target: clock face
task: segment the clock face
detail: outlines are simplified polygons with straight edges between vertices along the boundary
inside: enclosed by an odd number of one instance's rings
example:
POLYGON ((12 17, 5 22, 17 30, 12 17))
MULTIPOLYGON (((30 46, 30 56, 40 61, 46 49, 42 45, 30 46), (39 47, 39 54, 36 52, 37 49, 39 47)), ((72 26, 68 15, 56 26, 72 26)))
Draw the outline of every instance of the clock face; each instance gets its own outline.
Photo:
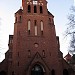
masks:
POLYGON ((37 5, 37 0, 33 0, 33 4, 36 5, 37 5))

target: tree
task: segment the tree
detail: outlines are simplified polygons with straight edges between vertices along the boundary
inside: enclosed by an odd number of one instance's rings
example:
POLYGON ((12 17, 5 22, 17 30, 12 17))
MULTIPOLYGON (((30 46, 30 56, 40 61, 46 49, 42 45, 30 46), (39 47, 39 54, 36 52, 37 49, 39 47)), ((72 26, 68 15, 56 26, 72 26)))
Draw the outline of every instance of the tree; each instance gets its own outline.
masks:
POLYGON ((73 55, 75 52, 75 33, 70 34, 72 35, 71 38, 70 43, 69 52, 73 55))
POLYGON ((71 13, 68 17, 69 22, 67 26, 66 32, 66 36, 70 36, 71 38, 70 43, 69 52, 73 55, 75 52, 75 6, 72 6, 71 9, 71 13))

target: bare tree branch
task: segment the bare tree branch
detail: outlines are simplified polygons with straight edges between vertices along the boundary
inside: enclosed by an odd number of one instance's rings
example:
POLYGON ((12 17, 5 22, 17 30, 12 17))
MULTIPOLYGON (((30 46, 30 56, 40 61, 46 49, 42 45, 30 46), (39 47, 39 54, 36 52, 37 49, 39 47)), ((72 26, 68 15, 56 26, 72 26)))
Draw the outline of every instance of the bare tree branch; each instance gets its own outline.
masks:
POLYGON ((69 22, 67 28, 65 32, 66 36, 68 36, 68 34, 71 38, 70 43, 69 51, 71 54, 75 53, 75 7, 73 5, 70 10, 71 10, 71 13, 68 17, 69 22))

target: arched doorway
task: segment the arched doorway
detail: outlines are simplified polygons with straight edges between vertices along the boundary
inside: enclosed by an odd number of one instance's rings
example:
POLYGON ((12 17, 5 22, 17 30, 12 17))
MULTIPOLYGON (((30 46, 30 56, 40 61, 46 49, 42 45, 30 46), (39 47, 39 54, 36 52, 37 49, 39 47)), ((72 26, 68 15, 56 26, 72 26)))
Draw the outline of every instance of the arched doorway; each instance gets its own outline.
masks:
POLYGON ((33 66, 31 70, 31 75, 44 75, 44 73, 43 68, 39 65, 37 64, 33 66))
POLYGON ((68 72, 68 70, 66 69, 63 70, 63 75, 69 75, 68 72))
POLYGON ((1 71, 0 74, 1 75, 6 75, 6 72, 5 71, 1 71))

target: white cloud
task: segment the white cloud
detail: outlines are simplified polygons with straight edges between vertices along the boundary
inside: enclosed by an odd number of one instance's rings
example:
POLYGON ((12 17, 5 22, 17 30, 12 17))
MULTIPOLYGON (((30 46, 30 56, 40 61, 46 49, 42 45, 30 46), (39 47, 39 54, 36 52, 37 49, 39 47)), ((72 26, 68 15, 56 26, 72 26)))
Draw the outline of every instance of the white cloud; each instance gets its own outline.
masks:
POLYGON ((75 0, 74 1, 74 7, 75 5, 75 0))

